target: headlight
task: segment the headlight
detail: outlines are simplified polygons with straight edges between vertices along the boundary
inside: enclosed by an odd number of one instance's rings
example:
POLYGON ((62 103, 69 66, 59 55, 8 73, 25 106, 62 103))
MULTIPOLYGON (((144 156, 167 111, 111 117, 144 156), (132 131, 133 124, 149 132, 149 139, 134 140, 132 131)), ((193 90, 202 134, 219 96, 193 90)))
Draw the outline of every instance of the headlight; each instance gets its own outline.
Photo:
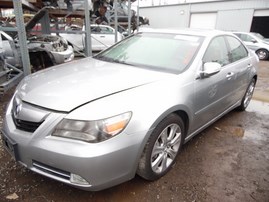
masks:
POLYGON ((92 121, 73 120, 69 119, 63 119, 56 127, 52 135, 55 136, 80 140, 93 143, 100 142, 108 139, 120 133, 126 127, 130 120, 131 116, 131 112, 127 112, 122 114, 112 117, 100 120, 92 121))

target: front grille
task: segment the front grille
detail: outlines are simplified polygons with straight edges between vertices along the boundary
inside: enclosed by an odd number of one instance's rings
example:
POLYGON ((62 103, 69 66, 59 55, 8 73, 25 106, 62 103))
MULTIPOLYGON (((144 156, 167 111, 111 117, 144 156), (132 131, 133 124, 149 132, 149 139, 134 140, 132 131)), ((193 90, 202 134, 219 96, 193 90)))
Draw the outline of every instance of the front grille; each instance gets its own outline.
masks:
POLYGON ((29 132, 34 132, 43 122, 44 121, 40 122, 31 122, 18 119, 15 118, 14 113, 12 113, 12 117, 15 125, 17 129, 18 129, 29 132))
POLYGON ((52 167, 36 161, 33 161, 33 167, 36 168, 36 169, 48 174, 51 175, 67 180, 70 180, 70 173, 56 168, 52 167))

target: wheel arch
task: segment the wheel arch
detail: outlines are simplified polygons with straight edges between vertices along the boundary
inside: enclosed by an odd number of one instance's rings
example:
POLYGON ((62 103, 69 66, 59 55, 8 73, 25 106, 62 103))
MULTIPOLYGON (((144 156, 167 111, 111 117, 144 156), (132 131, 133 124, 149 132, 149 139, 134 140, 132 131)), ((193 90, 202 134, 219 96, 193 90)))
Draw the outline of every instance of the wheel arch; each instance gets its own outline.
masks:
POLYGON ((258 48, 256 51, 255 49, 256 54, 257 52, 263 50, 269 52, 269 50, 263 47, 258 48))
POLYGON ((184 134, 185 136, 189 128, 189 117, 187 113, 183 110, 178 110, 174 112, 176 114, 180 117, 182 118, 184 125, 185 130, 185 134, 184 134))
MULTIPOLYGON (((252 76, 252 78, 251 77, 250 82, 248 83, 251 83, 251 80, 253 78, 254 80, 255 78, 255 84, 256 84, 258 79, 258 75, 256 74, 252 76)), ((248 84, 248 85, 249 85, 249 84, 248 84)))
POLYGON ((180 117, 183 120, 185 129, 185 135, 184 139, 186 137, 188 132, 190 120, 190 113, 186 106, 181 106, 175 106, 169 109, 164 112, 156 119, 155 120, 148 131, 140 147, 139 153, 138 153, 136 161, 136 164, 137 166, 142 155, 148 141, 154 130, 159 123, 169 115, 171 114, 175 114, 180 117))
POLYGON ((153 123, 151 126, 151 128, 155 128, 162 120, 170 114, 174 114, 173 113, 179 116, 183 119, 184 123, 186 120, 185 127, 186 131, 188 128, 189 119, 190 115, 190 110, 184 105, 177 105, 168 109, 161 114, 160 115, 153 123), (187 122, 187 126, 186 124, 187 122))
POLYGON ((255 51, 255 52, 258 56, 258 52, 261 51, 267 52, 267 56, 264 58, 260 60, 267 60, 269 57, 269 50, 265 48, 261 47, 263 48, 260 48, 256 50, 255 51))
POLYGON ((255 84, 257 81, 258 77, 259 76, 255 75, 253 77, 255 80, 255 84))
MULTIPOLYGON (((186 136, 182 138, 186 139, 185 138, 187 135, 188 130, 189 126, 189 116, 187 112, 187 110, 185 110, 176 106, 175 106, 161 114, 154 122, 148 131, 140 147, 139 153, 138 153, 136 161, 136 166, 134 170, 134 171, 137 175, 139 173, 137 173, 139 169, 140 159, 143 158, 143 155, 148 143, 150 138, 153 134, 154 129, 166 118, 170 115, 173 114, 180 117, 182 119, 184 126, 184 136, 186 136)), ((184 140, 183 142, 184 145, 184 140)))

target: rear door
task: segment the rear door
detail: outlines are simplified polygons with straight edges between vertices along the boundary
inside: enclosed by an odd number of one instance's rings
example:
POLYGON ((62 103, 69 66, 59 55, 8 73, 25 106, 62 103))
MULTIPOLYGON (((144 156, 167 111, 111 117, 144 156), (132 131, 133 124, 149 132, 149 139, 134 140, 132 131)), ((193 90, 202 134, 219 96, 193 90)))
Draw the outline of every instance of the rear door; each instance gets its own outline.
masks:
POLYGON ((237 101, 241 100, 249 84, 249 76, 250 69, 252 66, 251 60, 248 56, 249 54, 247 50, 240 40, 232 36, 226 36, 227 43, 229 48, 229 54, 231 63, 230 66, 231 69, 234 74, 233 83, 232 90, 233 88, 233 92, 228 98, 227 96, 228 105, 232 105, 233 104, 237 101))

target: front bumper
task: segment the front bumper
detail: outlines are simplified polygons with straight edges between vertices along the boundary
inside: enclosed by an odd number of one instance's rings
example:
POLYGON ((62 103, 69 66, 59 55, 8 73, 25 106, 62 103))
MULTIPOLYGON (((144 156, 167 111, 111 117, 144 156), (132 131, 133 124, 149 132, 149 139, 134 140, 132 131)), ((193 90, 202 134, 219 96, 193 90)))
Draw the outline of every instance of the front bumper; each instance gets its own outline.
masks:
POLYGON ((85 142, 62 138, 51 136, 53 129, 62 119, 66 114, 50 112, 45 121, 39 126, 35 132, 27 132, 17 129, 13 121, 11 109, 8 109, 3 125, 2 136, 3 142, 5 147, 14 158, 20 163, 29 169, 35 172, 70 185, 84 190, 95 191, 107 188, 131 179, 135 176, 138 158, 140 154, 140 149, 144 134, 143 133, 131 135, 120 134, 115 137, 103 142, 91 144, 85 142), (78 176, 87 183, 79 183, 73 179, 78 176))
POLYGON ((74 53, 73 48, 69 45, 67 49, 67 50, 61 52, 57 52, 51 51, 52 54, 54 58, 56 64, 59 64, 71 61, 74 59, 74 53))

